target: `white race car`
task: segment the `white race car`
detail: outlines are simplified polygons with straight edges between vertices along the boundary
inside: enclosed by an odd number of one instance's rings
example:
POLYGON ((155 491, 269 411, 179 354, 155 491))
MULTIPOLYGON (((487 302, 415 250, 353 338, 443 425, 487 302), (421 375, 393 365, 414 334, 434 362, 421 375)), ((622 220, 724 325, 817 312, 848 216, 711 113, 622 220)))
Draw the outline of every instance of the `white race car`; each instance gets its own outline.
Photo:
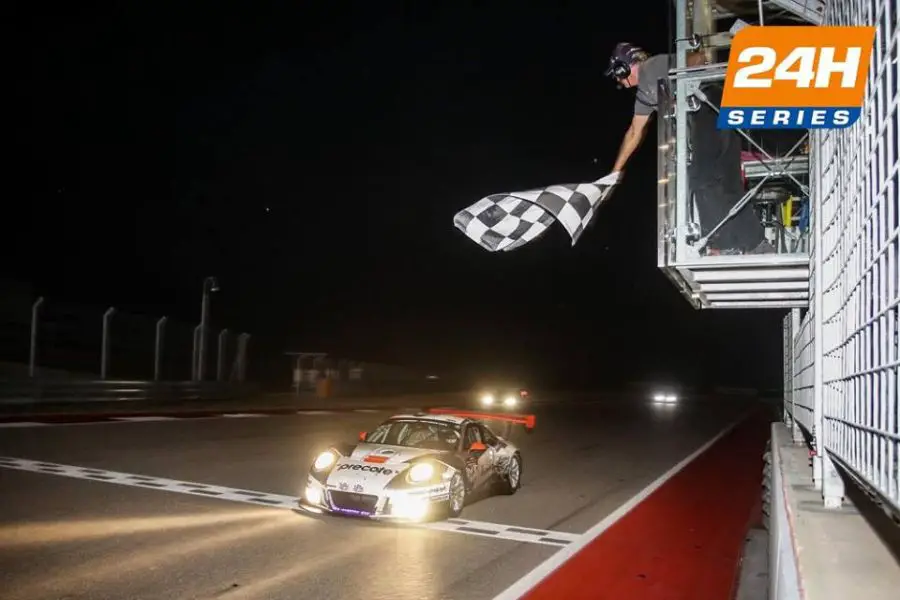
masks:
POLYGON ((324 512, 366 517, 419 521, 444 516, 457 516, 462 512, 468 493, 488 485, 498 485, 502 493, 513 494, 520 488, 523 463, 520 449, 495 433, 483 423, 490 420, 521 423, 529 430, 535 427, 535 417, 489 414, 433 408, 429 413, 393 416, 370 432, 362 432, 358 444, 335 444, 321 452, 310 467, 305 488, 298 503, 300 507, 313 512, 324 512))

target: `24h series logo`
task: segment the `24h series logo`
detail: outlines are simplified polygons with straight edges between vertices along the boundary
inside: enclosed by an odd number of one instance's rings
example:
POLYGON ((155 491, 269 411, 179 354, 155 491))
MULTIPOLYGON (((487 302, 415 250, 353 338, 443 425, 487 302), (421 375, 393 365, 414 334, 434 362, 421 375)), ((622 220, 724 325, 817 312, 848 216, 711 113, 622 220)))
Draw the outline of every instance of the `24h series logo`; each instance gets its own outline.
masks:
POLYGON ((866 81, 875 34, 875 27, 787 26, 748 26, 738 31, 732 42, 718 127, 729 129, 825 129, 850 127, 859 119, 865 94, 866 81))

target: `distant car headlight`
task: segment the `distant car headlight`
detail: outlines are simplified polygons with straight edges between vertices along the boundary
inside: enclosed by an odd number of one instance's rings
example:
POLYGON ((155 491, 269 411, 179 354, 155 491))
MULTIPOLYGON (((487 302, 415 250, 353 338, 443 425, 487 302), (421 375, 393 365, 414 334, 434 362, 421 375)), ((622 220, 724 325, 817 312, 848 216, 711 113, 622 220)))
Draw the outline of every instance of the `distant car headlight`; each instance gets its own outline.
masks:
POLYGON ((335 454, 329 451, 325 451, 318 455, 314 463, 314 469, 319 471, 329 468, 336 460, 335 454))
POLYGON ((408 474, 409 481, 413 483, 421 483, 427 481, 433 477, 435 470, 433 465, 429 463, 419 463, 411 468, 408 474))
POLYGON ((515 397, 513 396, 508 396, 508 397, 504 399, 504 405, 508 407, 510 407, 515 406, 517 401, 515 397))
POLYGON ((494 399, 493 395, 489 394, 486 394, 482 396, 481 401, 483 405, 489 406, 493 404, 494 403, 494 399))

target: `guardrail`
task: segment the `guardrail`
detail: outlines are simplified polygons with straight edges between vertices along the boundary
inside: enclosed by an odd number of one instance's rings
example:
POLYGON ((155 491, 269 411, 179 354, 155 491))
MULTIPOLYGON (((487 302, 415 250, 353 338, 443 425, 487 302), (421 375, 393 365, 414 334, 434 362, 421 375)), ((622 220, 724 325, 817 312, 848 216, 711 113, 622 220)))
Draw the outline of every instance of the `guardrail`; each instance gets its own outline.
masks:
POLYGON ((79 380, 29 380, 0 382, 0 404, 7 405, 45 403, 68 403, 157 400, 168 401, 233 399, 257 393, 258 389, 257 385, 222 382, 200 382, 184 381, 162 382, 149 381, 79 380))

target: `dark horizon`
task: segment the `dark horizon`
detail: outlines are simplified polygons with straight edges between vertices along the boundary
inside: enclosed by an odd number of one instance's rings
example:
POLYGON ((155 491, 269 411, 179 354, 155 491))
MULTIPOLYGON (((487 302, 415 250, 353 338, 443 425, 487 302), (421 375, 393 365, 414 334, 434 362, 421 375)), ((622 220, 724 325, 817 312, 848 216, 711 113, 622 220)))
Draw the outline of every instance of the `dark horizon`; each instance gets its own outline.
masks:
POLYGON ((620 6, 585 5, 473 9, 379 4, 350 12, 317 5, 315 9, 259 4, 238 11, 129 6, 106 12, 76 5, 48 14, 19 14, 22 58, 15 68, 14 99, 21 107, 15 126, 16 162, 9 196, 29 206, 15 222, 6 255, 17 257, 5 277, 32 284, 35 293, 62 302, 87 304, 197 323, 203 277, 216 275, 223 290, 212 299, 213 323, 255 336, 251 363, 283 361, 282 351, 320 349, 351 358, 431 369, 514 376, 586 386, 667 376, 690 382, 777 387, 781 382, 781 311, 695 311, 656 267, 656 140, 648 139, 628 169, 625 181, 574 248, 557 224, 545 237, 511 253, 488 254, 453 228, 453 214, 486 194, 597 179, 610 171, 634 98, 601 76, 614 43, 627 39, 656 52, 666 51, 670 35, 665 11, 636 21, 620 6))

